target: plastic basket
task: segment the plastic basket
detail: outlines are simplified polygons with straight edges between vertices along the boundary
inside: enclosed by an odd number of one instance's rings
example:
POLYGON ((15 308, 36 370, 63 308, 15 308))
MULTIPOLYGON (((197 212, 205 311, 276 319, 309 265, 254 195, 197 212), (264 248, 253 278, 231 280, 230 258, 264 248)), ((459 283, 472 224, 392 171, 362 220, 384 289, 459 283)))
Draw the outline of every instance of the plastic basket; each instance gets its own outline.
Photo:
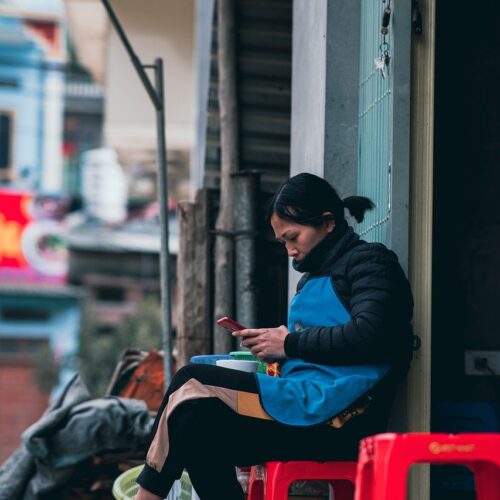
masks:
POLYGON ((116 500, 133 500, 140 486, 136 482, 136 480, 142 470, 144 466, 143 465, 139 465, 128 470, 117 477, 113 484, 112 492, 113 496, 116 500))
POLYGON ((196 364, 204 364, 215 365, 217 360, 222 359, 234 359, 231 355, 221 354, 215 354, 211 355, 199 355, 191 357, 190 362, 196 364))
MULTIPOLYGON (((116 500, 134 500, 135 496, 138 492, 139 486, 136 482, 136 480, 143 468, 143 464, 130 469, 116 478, 113 484, 112 492, 113 496, 116 500)), ((180 479, 174 482, 172 489, 166 499, 167 500, 200 500, 192 486, 189 476, 185 470, 180 479)))

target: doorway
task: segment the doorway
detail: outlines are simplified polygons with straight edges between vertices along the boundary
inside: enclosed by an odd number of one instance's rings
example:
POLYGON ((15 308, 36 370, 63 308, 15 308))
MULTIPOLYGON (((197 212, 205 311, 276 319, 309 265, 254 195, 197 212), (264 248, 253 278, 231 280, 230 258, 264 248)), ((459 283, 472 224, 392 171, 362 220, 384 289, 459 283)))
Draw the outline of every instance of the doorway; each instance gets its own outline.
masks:
MULTIPOLYGON (((483 0, 470 8, 460 8, 442 0, 437 0, 436 6, 434 179, 432 325, 432 398, 431 429, 435 431, 458 432, 498 432, 498 408, 499 384, 494 365, 482 371, 482 375, 473 375, 470 368, 465 367, 466 351, 469 359, 476 352, 500 352, 500 189, 500 94, 498 90, 500 79, 500 35, 497 24, 500 14, 500 4, 495 0, 483 0)), ((433 498, 474 499, 472 478, 465 472, 454 468, 444 474, 436 469, 431 476, 433 498)))

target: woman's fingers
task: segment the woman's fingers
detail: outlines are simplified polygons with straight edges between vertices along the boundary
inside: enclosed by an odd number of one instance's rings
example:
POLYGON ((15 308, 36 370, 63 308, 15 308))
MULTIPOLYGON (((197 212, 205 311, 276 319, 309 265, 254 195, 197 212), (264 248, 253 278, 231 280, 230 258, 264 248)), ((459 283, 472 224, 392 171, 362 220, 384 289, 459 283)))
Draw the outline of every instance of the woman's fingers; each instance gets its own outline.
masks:
POLYGON ((241 341, 240 345, 243 347, 251 348, 257 345, 259 342, 257 337, 252 337, 254 338, 249 338, 241 341))
POLYGON ((245 329, 237 332, 233 332, 233 336, 238 337, 242 340, 240 344, 243 347, 251 349, 259 342, 260 337, 262 334, 263 329, 245 329))
POLYGON ((263 332, 267 330, 265 329, 243 329, 245 330, 241 330, 232 332, 233 336, 245 338, 250 337, 254 337, 259 335, 263 332))

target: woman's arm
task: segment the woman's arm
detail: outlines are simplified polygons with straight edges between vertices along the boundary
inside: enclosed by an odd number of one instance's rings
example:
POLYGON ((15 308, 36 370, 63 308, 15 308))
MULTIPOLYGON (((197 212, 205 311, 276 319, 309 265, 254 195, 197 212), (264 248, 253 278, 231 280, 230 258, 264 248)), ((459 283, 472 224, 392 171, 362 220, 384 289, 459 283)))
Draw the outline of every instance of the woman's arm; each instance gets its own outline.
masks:
POLYGON ((306 328, 299 333, 292 333, 285 338, 285 354, 291 358, 298 357, 308 361, 327 364, 355 364, 359 363, 393 361, 411 356, 411 345, 412 339, 410 323, 413 307, 413 301, 409 284, 398 262, 395 254, 379 244, 366 244, 354 251, 347 265, 345 276, 350 286, 349 307, 351 318, 347 323, 333 327, 316 327, 306 328))

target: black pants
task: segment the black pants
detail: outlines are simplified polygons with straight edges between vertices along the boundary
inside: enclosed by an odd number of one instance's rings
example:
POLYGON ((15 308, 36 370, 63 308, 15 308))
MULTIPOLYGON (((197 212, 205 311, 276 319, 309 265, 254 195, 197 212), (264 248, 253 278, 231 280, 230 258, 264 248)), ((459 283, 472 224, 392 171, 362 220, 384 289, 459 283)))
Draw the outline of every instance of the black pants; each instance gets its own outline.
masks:
POLYGON ((271 460, 356 460, 359 440, 366 435, 382 431, 381 427, 364 415, 354 418, 339 429, 326 425, 303 427, 285 425, 272 420, 238 414, 225 397, 226 392, 221 396, 218 392, 220 387, 230 395, 238 391, 257 394, 258 388, 255 376, 248 373, 207 365, 188 365, 177 372, 165 396, 154 425, 152 442, 145 467, 137 481, 144 488, 164 498, 185 468, 188 472, 194 488, 202 500, 237 500, 245 498, 236 477, 235 466, 253 465, 271 460), (179 400, 179 396, 186 387, 191 389, 182 396, 179 400), (177 399, 177 406, 171 410, 173 399, 177 399), (169 434, 167 438, 159 434, 169 434))

